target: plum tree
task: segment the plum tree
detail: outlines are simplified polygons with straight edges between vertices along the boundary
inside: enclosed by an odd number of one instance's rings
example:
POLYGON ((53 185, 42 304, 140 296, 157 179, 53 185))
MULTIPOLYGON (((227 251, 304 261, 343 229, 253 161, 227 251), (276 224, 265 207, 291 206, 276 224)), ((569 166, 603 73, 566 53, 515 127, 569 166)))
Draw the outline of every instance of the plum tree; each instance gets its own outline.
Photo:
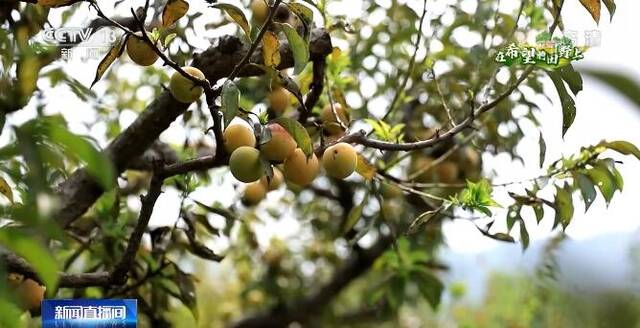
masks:
MULTIPOLYGON (((183 103, 190 103, 200 98, 203 92, 203 88, 195 85, 193 81, 184 76, 179 72, 175 71, 172 75, 169 86, 169 90, 175 99, 183 103)), ((181 67, 188 74, 199 79, 204 79, 205 77, 203 73, 197 68, 189 66, 181 67)))
POLYGON ((266 175, 261 178, 260 181, 262 183, 266 186, 269 191, 275 190, 279 188, 282 184, 284 180, 283 174, 282 173, 278 168, 274 168, 273 171, 273 176, 269 179, 266 175))
POLYGON ((244 146, 252 147, 253 148, 256 144, 256 140, 254 132, 248 125, 241 123, 236 123, 228 126, 225 130, 223 134, 224 138, 224 146, 227 153, 232 153, 238 148, 244 146))
POLYGON ((300 187, 304 187, 310 184, 317 176, 319 172, 319 162, 314 153, 309 159, 300 148, 296 148, 284 161, 284 178, 300 187))
POLYGON ((127 53, 133 62, 139 65, 144 66, 149 66, 155 63, 159 56, 154 50, 142 37, 142 32, 136 32, 135 34, 130 36, 127 41, 126 46, 127 53))
POLYGON ((268 98, 270 106, 276 114, 280 115, 285 112, 288 107, 290 103, 290 93, 285 88, 281 87, 276 87, 269 93, 268 98))
POLYGON ((340 123, 340 122, 345 125, 348 125, 349 121, 349 114, 343 106, 338 103, 334 103, 332 110, 331 104, 327 104, 322 110, 320 114, 320 118, 323 124, 324 129, 327 134, 332 135, 337 135, 344 133, 344 129, 340 123), (340 121, 338 122, 337 117, 340 121))
POLYGON ((250 4, 250 7, 253 21, 257 23, 258 24, 263 24, 267 17, 269 12, 269 9, 267 4, 265 0, 252 0, 250 4))
POLYGON ((322 164, 328 175, 329 175, 335 178, 342 179, 346 178, 354 172, 357 165, 357 153, 354 148, 354 147, 349 144, 340 142, 327 148, 324 152, 322 158, 322 164))
POLYGON ((260 181, 256 181, 246 185, 242 195, 242 200, 244 204, 251 206, 256 205, 265 198, 268 190, 266 186, 260 181))
POLYGON ((252 147, 245 146, 241 146, 232 153, 229 159, 229 165, 232 175, 241 182, 250 183, 259 180, 263 174, 263 167, 260 158, 260 151, 252 147))
POLYGON ((285 129, 280 125, 276 123, 269 123, 266 127, 271 132, 271 139, 259 147, 264 155, 269 161, 282 162, 297 146, 295 141, 286 129, 285 129))

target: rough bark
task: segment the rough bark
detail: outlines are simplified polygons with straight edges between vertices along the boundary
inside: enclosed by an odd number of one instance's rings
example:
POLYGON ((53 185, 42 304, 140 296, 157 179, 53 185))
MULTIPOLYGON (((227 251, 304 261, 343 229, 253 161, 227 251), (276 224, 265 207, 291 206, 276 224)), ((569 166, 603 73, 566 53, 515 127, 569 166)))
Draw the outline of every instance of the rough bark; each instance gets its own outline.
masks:
POLYGON ((330 280, 326 283, 322 285, 314 292, 302 299, 294 301, 288 306, 283 307, 279 306, 267 312, 246 318, 233 325, 234 328, 273 328, 286 327, 293 322, 304 323, 318 314, 347 286, 354 280, 369 270, 377 258, 381 256, 388 248, 392 244, 393 238, 389 236, 382 236, 369 248, 365 249, 359 248, 355 248, 353 252, 337 270, 333 274, 330 280))

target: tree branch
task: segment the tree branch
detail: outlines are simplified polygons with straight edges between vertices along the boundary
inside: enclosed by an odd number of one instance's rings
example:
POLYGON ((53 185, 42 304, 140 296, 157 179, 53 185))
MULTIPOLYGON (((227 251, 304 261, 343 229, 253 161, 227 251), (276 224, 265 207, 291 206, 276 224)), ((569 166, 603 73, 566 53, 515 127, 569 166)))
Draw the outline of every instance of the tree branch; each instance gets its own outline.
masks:
MULTIPOLYGON (((112 161, 118 173, 122 172, 132 160, 144 152, 173 121, 187 109, 189 105, 178 102, 168 92, 164 92, 154 101, 147 108, 130 126, 111 142, 105 151, 107 155, 112 161)), ((88 173, 85 169, 80 169, 75 172, 65 181, 58 186, 57 190, 60 197, 61 209, 56 217, 57 222, 65 228, 85 212, 103 192, 100 186, 88 173)), ((217 39, 215 46, 194 57, 192 66, 199 68, 212 83, 229 75, 233 67, 244 57, 249 47, 236 36, 226 36, 217 39)), ((311 60, 318 60, 326 57, 332 50, 331 40, 328 33, 323 29, 314 29, 312 33, 310 47, 311 60)), ((280 50, 282 59, 279 69, 293 67, 293 56, 286 40, 282 40, 280 50)), ((252 76, 265 74, 261 69, 249 65, 239 70, 239 76, 252 76)), ((262 63, 261 54, 257 51, 252 57, 251 62, 262 63)))
POLYGON ((374 245, 367 249, 356 247, 352 253, 334 273, 329 281, 303 299, 296 300, 288 306, 274 308, 270 311, 246 318, 233 325, 234 328, 285 327, 294 322, 304 323, 314 316, 318 314, 352 281, 368 271, 378 257, 380 257, 389 247, 392 243, 393 239, 389 236, 381 236, 374 245))
POLYGON ((136 226, 129 239, 129 242, 121 260, 115 267, 111 274, 111 283, 118 285, 123 285, 127 279, 127 274, 133 264, 144 233, 147 228, 150 219, 153 212, 153 208, 157 200, 161 193, 161 189, 164 179, 164 177, 158 174, 154 174, 148 192, 145 196, 141 196, 142 205, 136 226))
POLYGON ((347 135, 336 142, 343 142, 360 144, 364 146, 381 150, 398 151, 408 151, 427 148, 449 139, 470 127, 477 117, 492 109, 503 100, 510 96, 513 91, 525 80, 535 67, 530 65, 518 79, 515 83, 514 83, 494 100, 480 107, 476 110, 472 110, 471 114, 462 122, 442 134, 438 133, 432 138, 420 141, 409 143, 394 143, 367 138, 365 132, 361 131, 347 135))
MULTIPOLYGON (((144 233, 147 228, 154 206, 161 193, 161 189, 165 176, 161 174, 154 174, 147 195, 141 197, 142 205, 137 223, 129 239, 129 242, 121 259, 111 272, 106 271, 74 274, 64 273, 60 273, 60 278, 58 287, 67 288, 76 288, 94 286, 124 285, 127 279, 127 274, 133 263, 144 233)), ((43 282, 29 263, 20 257, 6 250, 0 250, 0 262, 4 263, 8 272, 15 272, 20 273, 27 277, 39 282, 43 282)))

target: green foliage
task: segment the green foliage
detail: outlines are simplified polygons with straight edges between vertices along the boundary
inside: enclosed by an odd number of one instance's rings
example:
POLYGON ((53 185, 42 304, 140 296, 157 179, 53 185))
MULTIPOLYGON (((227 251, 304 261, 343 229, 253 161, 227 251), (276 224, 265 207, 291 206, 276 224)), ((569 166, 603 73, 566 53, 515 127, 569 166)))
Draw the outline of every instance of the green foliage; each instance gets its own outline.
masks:
POLYGON ((374 134, 380 139, 385 141, 398 142, 402 142, 404 136, 403 131, 406 125, 401 123, 392 126, 385 122, 381 120, 377 121, 372 119, 365 119, 365 122, 369 123, 373 129, 374 134))
POLYGON ((224 116, 224 124, 226 128, 229 124, 237 114, 238 110, 239 110, 240 92, 236 85, 233 81, 227 80, 224 84, 222 90, 222 109, 224 116))
POLYGON ((479 211, 488 216, 492 216, 492 213, 489 207, 501 207, 498 203, 492 199, 492 186, 485 180, 481 180, 475 183, 470 181, 468 181, 465 189, 458 194, 455 198, 451 198, 451 203, 456 206, 460 206, 466 209, 479 211))

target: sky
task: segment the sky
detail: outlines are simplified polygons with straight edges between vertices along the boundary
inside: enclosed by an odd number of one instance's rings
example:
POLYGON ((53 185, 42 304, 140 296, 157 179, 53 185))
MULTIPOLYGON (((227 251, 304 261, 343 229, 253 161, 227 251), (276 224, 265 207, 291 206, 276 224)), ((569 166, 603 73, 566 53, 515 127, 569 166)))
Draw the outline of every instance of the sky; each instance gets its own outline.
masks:
MULTIPOLYGON (((564 138, 560 137, 561 109, 554 89, 549 82, 545 85, 554 103, 549 103, 542 97, 538 98, 542 113, 539 117, 547 146, 547 164, 556 159, 577 152, 581 146, 594 144, 603 139, 611 140, 624 139, 640 145, 640 109, 598 81, 585 77, 584 89, 576 98, 578 113, 574 124, 564 138)), ((605 68, 627 73, 637 79, 640 75, 640 64, 636 60, 639 44, 632 39, 630 32, 640 30, 636 13, 640 12, 640 4, 636 1, 618 1, 618 10, 611 25, 605 9, 600 23, 597 27, 579 1, 566 1, 563 17, 567 29, 579 31, 598 29, 602 35, 601 47, 591 48, 585 55, 585 59, 577 63, 575 68, 605 68)), ((573 239, 586 239, 609 233, 636 231, 640 224, 636 203, 640 194, 640 163, 629 158, 615 157, 624 161, 621 171, 626 183, 624 193, 618 193, 609 206, 599 197, 588 213, 583 214, 577 198, 576 215, 566 233, 573 239)), ((542 172, 538 166, 538 130, 531 126, 525 130, 526 136, 518 147, 518 151, 527 164, 523 166, 504 157, 484 156, 485 170, 495 174, 495 182, 514 181, 537 176, 542 172)), ((62 112, 69 119, 71 128, 74 132, 86 134, 100 132, 104 125, 98 124, 89 130, 84 124, 93 120, 93 110, 66 90, 56 88, 54 96, 48 96, 47 113, 62 112)), ((500 243, 482 236, 470 221, 456 220, 445 224, 444 229, 449 250, 460 253, 480 254, 497 247, 500 243)), ((288 212, 278 220, 267 220, 261 229, 260 241, 264 246, 272 236, 287 238, 297 235, 302 228, 294 213, 288 212)), ((177 218, 179 202, 177 192, 168 189, 158 201, 150 225, 163 225, 177 218)), ((61 64, 70 75, 87 85, 91 84, 98 60, 75 61, 61 64)), ((364 1, 358 0, 333 1, 328 8, 329 13, 344 14, 350 19, 358 18, 364 1)), ((210 188, 201 188, 191 197, 206 202, 217 200, 227 205, 237 201, 236 193, 223 193, 210 188)), ((525 216, 532 240, 544 239, 551 234, 552 210, 538 227, 531 216, 525 216)), ((204 51, 209 45, 209 40, 219 34, 230 33, 234 29, 229 26, 212 32, 199 25, 196 37, 190 34, 190 41, 204 51)), ((180 145, 187 133, 177 122, 162 134, 161 140, 180 145)), ((9 117, 8 123, 18 125, 36 115, 33 105, 9 117)), ((432 16, 442 12, 451 1, 430 1, 429 6, 432 16)), ((221 178, 223 188, 233 189, 233 180, 229 174, 218 170, 212 173, 221 178)), ((129 63, 118 68, 129 73, 122 78, 137 79, 138 68, 129 63)), ((502 1, 502 12, 512 12, 520 4, 517 0, 502 1)), ((119 118, 123 125, 129 125, 137 115, 131 111, 124 111, 119 118)), ((496 197, 499 203, 508 204, 509 200, 504 190, 496 190, 496 197)), ((202 2, 193 2, 189 14, 199 10, 206 10, 202 2)), ((470 11, 476 6, 475 0, 465 0, 462 7, 470 11)), ((409 1, 409 5, 419 11, 422 7, 422 1, 409 1)), ((270 200, 284 196, 284 190, 269 194, 270 200)), ((229 241, 213 241, 214 247, 224 248, 229 241)), ((99 95, 105 91, 99 82, 94 88, 99 95)), ((84 19, 96 15, 83 8, 87 15, 77 15, 84 19)), ((7 132, 0 137, 0 144, 6 144, 8 137, 7 132)), ((140 207, 136 197, 129 202, 133 208, 140 207)), ((378 1, 382 6, 388 6, 390 0, 378 1)), ((337 46, 346 47, 346 42, 336 42, 337 46)), ((504 224, 497 223, 495 229, 504 228, 504 224)), ((103 147, 108 140, 98 140, 103 147)), ((107 14, 114 14, 108 8, 104 8, 107 14)), ((427 36, 431 32, 427 27, 424 32, 427 36)), ((143 1, 131 1, 133 6, 143 1)), ((82 20, 74 21, 81 27, 82 20)), ((52 24, 57 25, 54 17, 52 24)))

